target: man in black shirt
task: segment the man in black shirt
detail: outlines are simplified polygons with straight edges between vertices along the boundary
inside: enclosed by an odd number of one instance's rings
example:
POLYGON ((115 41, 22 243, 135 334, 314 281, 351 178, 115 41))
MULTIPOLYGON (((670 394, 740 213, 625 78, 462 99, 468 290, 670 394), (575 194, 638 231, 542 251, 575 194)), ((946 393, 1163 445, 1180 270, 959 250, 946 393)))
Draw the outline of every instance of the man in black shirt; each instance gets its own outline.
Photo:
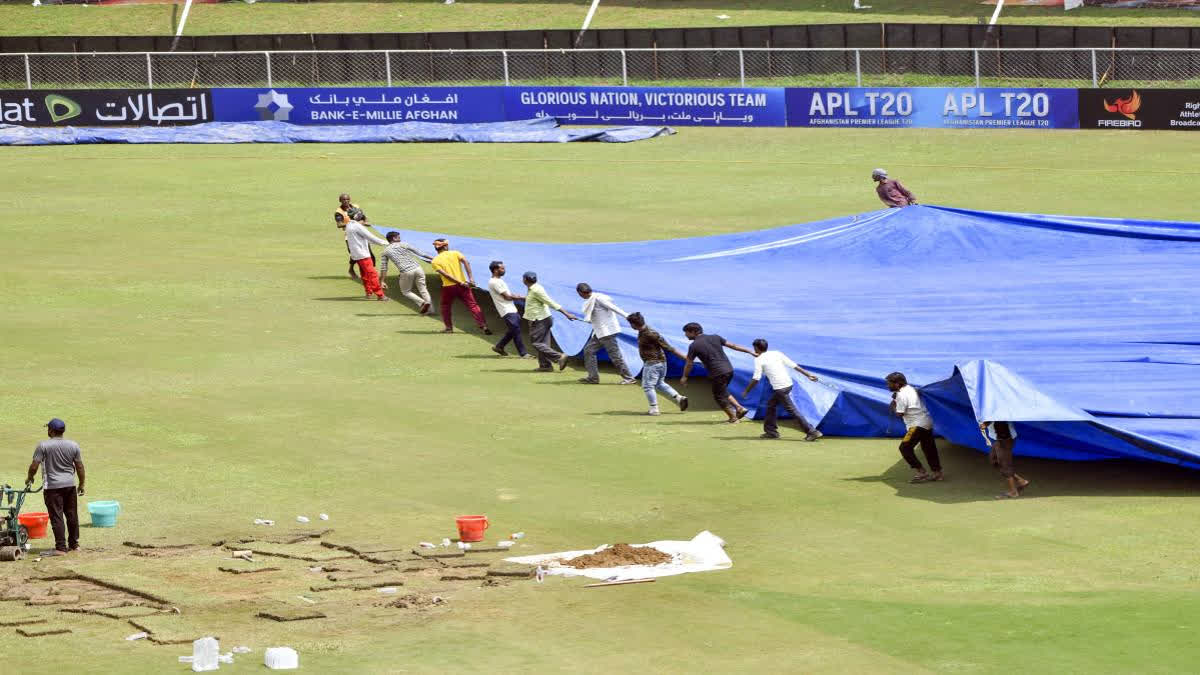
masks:
POLYGON ((1009 489, 1006 493, 996 496, 997 499, 1009 499, 1019 497, 1025 488, 1029 485, 1029 481, 1015 473, 1013 461, 1013 450, 1017 433, 1012 423, 1004 421, 985 421, 980 424, 980 428, 990 448, 989 459, 992 465, 997 468, 1006 481, 1009 489))
POLYGON ((729 393, 728 388, 733 376, 733 366, 724 352, 725 348, 745 353, 753 356, 754 352, 747 348, 727 341, 719 335, 704 334, 701 324, 690 322, 683 327, 684 334, 692 343, 686 356, 684 370, 679 384, 686 386, 687 380, 693 367, 694 359, 699 358, 707 371, 712 388, 713 397, 718 406, 725 411, 729 423, 737 423, 749 412, 729 393))

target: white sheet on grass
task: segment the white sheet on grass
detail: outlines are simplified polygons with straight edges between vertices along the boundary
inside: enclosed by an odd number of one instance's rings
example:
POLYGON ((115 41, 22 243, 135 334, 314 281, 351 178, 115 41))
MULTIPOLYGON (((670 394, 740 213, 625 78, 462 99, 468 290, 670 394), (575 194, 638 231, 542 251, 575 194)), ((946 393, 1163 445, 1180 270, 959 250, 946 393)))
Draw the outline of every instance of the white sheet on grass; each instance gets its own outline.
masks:
POLYGON ((672 556, 672 561, 655 565, 632 565, 616 567, 578 569, 562 565, 562 561, 610 548, 606 545, 593 549, 508 558, 507 561, 542 566, 548 575, 579 576, 602 580, 626 580, 668 576, 688 573, 732 568, 732 561, 724 550, 725 541, 708 531, 703 531, 689 541, 658 541, 632 546, 650 546, 672 556))

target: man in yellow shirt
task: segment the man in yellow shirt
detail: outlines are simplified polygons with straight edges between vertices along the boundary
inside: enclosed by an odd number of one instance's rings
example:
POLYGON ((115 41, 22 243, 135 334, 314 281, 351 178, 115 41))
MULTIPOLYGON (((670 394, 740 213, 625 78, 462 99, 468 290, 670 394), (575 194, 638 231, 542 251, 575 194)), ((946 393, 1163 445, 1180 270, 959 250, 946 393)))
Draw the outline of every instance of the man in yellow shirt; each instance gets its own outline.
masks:
POLYGON ((523 282, 528 289, 524 313, 524 317, 530 324, 530 338, 539 363, 537 370, 550 371, 556 363, 561 371, 566 368, 568 357, 554 349, 551 343, 551 328, 553 324, 552 310, 557 310, 572 322, 579 319, 555 301, 538 281, 537 273, 529 271, 523 274, 523 282))
POLYGON ((474 284, 472 271, 469 262, 461 252, 450 249, 448 239, 437 239, 433 243, 436 253, 430 264, 441 278, 442 284, 440 305, 442 318, 445 326, 443 333, 453 333, 452 312, 452 304, 455 299, 460 299, 467 308, 484 335, 491 335, 492 331, 487 327, 482 312, 473 295, 471 288, 474 284))

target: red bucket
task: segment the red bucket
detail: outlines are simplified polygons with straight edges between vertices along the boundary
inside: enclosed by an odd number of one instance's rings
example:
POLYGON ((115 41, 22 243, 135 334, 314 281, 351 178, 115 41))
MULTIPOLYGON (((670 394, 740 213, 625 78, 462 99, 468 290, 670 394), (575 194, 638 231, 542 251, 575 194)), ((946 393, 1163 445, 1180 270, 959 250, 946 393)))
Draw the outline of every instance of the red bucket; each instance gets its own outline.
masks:
POLYGON ((47 512, 29 512, 18 515, 18 519, 19 523, 25 526, 31 539, 38 539, 46 537, 47 528, 49 517, 47 512))
POLYGON ((490 526, 486 516, 482 515, 471 515, 469 516, 460 516, 456 518, 456 523, 458 528, 460 541, 465 542, 478 542, 483 540, 485 530, 490 526))

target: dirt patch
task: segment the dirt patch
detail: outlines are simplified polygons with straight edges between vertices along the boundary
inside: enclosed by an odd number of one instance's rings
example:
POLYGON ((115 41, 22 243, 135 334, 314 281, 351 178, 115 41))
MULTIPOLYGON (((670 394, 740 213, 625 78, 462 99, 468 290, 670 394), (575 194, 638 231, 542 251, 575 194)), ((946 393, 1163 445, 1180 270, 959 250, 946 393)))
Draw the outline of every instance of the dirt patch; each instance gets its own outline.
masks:
POLYGON ((26 604, 28 606, 48 606, 55 605, 74 604, 80 602, 80 596, 76 595, 46 595, 42 596, 32 596, 26 604))
POLYGON ((63 634, 67 634, 73 632, 68 628, 49 628, 29 629, 19 628, 15 631, 20 635, 26 637, 39 637, 63 634))
POLYGON ((83 574, 72 574, 44 577, 42 581, 53 582, 57 581, 68 582, 57 587, 61 590, 67 588, 82 588, 86 593, 90 585, 99 586, 101 591, 115 591, 119 593, 139 598, 163 605, 169 605, 170 601, 153 594, 103 580, 83 574), (87 582, 83 586, 74 582, 87 582))
POLYGON ((441 550, 435 549, 418 549, 411 549, 411 553, 422 558, 429 559, 435 559, 458 558, 465 557, 465 552, 460 550, 451 550, 445 549, 441 550))
POLYGON ((289 549, 281 548, 285 544, 273 545, 261 545, 257 543, 250 544, 233 546, 227 544, 225 548, 232 550, 250 550, 253 555, 291 559, 309 562, 320 563, 329 561, 351 559, 353 555, 342 551, 320 548, 303 548, 289 549))
POLYGON ((598 552, 580 556, 567 560, 561 561, 562 565, 578 569, 615 567, 630 565, 655 565, 672 561, 672 557, 668 554, 648 546, 637 547, 622 543, 618 543, 598 552))
POLYGON ((143 542, 133 541, 127 541, 123 542, 124 546, 137 549, 183 549, 199 545, 191 542, 182 542, 159 539, 143 542))
POLYGON ((482 571, 477 572, 473 571, 465 571, 452 574, 446 574, 440 577, 440 581, 464 581, 485 580, 488 576, 482 571))
POLYGON ((282 569, 277 567, 243 568, 235 568, 222 566, 218 568, 218 570, 224 572, 235 574, 248 574, 264 572, 280 571, 282 569))
POLYGON ((441 562, 444 567, 452 569, 471 568, 488 568, 491 564, 489 561, 475 560, 467 558, 462 560, 448 559, 441 562))
POLYGON ((494 565, 488 569, 487 574, 490 577, 528 578, 534 576, 535 572, 535 566, 524 564, 504 561, 494 565))
POLYGON ((388 603, 384 606, 401 609, 426 609, 435 606, 445 604, 445 600, 439 596, 435 595, 430 596, 412 593, 414 594, 408 594, 388 603))
POLYGON ((281 609, 277 610, 265 611, 257 614, 258 617, 280 622, 285 622, 315 619, 326 618, 325 614, 316 610, 293 609, 286 610, 281 609))
POLYGON ((47 622, 45 618, 28 617, 19 619, 0 620, 0 627, 9 627, 39 624, 43 624, 47 622))

